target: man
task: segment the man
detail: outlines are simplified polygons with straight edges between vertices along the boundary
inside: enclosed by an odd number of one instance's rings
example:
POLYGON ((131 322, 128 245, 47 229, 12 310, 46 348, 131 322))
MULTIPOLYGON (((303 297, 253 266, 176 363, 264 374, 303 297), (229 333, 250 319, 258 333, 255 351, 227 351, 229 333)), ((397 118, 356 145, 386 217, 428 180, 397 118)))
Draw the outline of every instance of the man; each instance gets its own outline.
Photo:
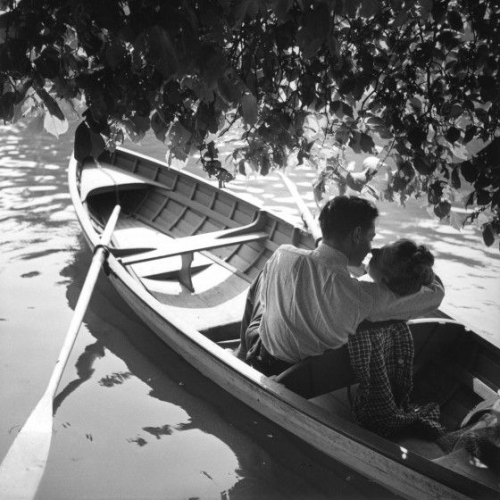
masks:
POLYGON ((350 275, 347 265, 358 267, 371 249, 371 243, 375 235, 375 221, 378 215, 378 209, 367 200, 356 197, 338 196, 327 203, 320 213, 319 220, 323 238, 318 247, 311 251, 297 248, 291 245, 284 245, 277 249, 250 290, 242 327, 241 344, 237 356, 268 375, 276 374, 304 358, 319 355, 329 349, 336 349, 347 343, 350 334, 354 334, 362 321, 383 321, 393 319, 407 319, 434 311, 445 297, 442 283, 436 279, 417 293, 405 296, 398 296, 382 284, 359 281, 350 275))

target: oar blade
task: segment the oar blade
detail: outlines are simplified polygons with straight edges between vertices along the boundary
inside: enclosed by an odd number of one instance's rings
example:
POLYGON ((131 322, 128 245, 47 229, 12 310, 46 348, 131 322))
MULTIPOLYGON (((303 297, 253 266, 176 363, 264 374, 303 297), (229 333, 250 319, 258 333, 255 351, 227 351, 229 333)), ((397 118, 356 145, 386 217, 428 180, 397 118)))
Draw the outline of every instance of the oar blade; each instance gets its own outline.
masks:
POLYGON ((34 498, 40 482, 43 475, 49 453, 52 436, 53 408, 51 398, 44 395, 35 408, 14 441, 7 454, 0 465, 0 499, 25 500, 34 498))

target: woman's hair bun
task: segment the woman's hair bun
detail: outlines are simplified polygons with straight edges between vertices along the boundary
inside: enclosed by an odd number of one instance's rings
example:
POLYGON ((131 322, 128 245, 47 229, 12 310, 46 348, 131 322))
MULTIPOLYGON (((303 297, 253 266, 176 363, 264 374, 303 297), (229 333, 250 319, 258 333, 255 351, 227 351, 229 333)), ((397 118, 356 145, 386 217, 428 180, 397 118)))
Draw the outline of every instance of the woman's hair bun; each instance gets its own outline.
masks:
POLYGON ((415 264, 425 265, 429 266, 433 266, 434 262, 434 257, 425 245, 418 245, 412 257, 411 256, 411 261, 415 264))
POLYGON ((434 263, 434 256, 425 245, 417 245, 414 241, 407 239, 401 239, 396 242, 395 249, 392 256, 393 260, 391 267, 386 270, 386 284, 392 291, 400 295, 407 295, 418 292, 422 286, 428 285, 434 281, 434 273, 432 267, 434 263))

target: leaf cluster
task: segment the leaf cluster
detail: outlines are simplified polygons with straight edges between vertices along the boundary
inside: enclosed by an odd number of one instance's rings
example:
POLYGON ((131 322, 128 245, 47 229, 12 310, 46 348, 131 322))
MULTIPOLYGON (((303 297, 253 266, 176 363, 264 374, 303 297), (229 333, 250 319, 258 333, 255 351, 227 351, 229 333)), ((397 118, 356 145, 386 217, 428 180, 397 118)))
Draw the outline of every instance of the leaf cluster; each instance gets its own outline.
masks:
POLYGON ((469 220, 481 221, 485 243, 491 245, 499 234, 500 140, 499 128, 500 4, 492 0, 178 0, 37 0, 2 0, 0 20, 0 118, 7 122, 32 115, 52 133, 64 133, 68 114, 83 105, 82 121, 76 132, 75 153, 78 159, 97 154, 129 138, 137 142, 150 130, 167 146, 171 157, 183 160, 199 150, 203 167, 223 183, 232 177, 218 159, 215 143, 231 129, 241 131, 243 144, 231 154, 237 171, 258 170, 265 176, 271 169, 308 161, 319 169, 315 192, 320 193, 332 178, 346 189, 362 191, 375 179, 376 170, 349 173, 344 160, 346 151, 369 155, 383 150, 385 164, 391 159, 392 171, 383 191, 374 195, 403 202, 410 196, 425 196, 437 217, 452 220, 452 206, 466 187, 469 192, 464 204, 472 209, 469 220))

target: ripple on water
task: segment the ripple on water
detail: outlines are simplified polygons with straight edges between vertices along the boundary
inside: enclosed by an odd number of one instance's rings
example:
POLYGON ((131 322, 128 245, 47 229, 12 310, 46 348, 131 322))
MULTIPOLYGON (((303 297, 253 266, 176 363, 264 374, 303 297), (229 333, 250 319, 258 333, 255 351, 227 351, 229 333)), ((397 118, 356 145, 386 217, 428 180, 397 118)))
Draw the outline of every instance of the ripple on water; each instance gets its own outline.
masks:
POLYGON ((28 186, 27 189, 32 192, 52 191, 56 190, 59 188, 57 186, 51 185, 46 185, 44 186, 28 186))
POLYGON ((21 160, 18 158, 13 159, 13 158, 6 157, 2 158, 2 166, 5 167, 5 166, 11 168, 32 168, 37 166, 37 162, 28 160, 21 160))

